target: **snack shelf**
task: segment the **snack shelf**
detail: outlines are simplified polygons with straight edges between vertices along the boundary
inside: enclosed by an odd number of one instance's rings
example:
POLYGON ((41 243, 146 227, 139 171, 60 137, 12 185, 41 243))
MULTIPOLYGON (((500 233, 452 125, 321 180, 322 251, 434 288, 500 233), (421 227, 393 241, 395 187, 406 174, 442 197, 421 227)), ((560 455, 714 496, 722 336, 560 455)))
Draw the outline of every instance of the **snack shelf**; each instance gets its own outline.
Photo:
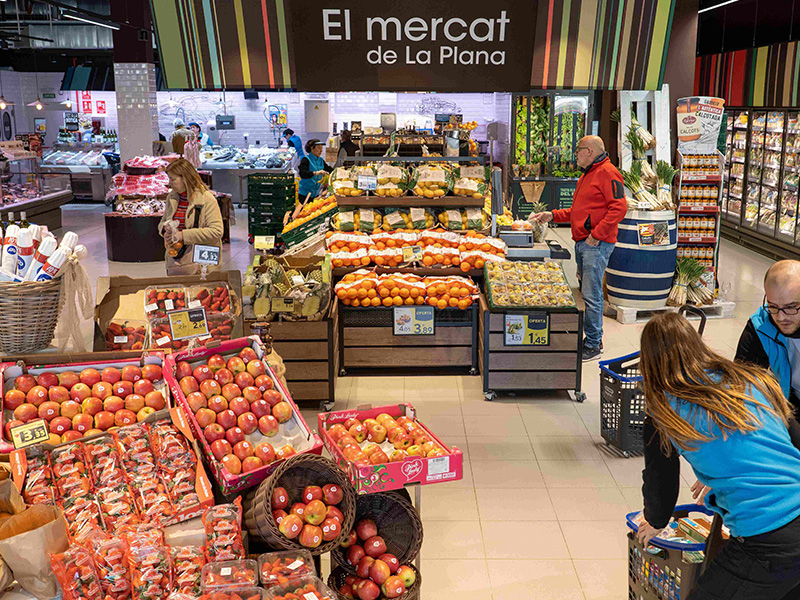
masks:
POLYGON ((405 196, 394 198, 388 198, 377 196, 370 196, 344 197, 336 196, 338 207, 369 208, 409 208, 414 207, 443 208, 483 208, 486 199, 458 196, 445 196, 437 198, 429 198, 417 196, 405 196))
POLYGON ((679 213, 706 214, 719 214, 719 206, 703 206, 681 205, 679 208, 679 213))

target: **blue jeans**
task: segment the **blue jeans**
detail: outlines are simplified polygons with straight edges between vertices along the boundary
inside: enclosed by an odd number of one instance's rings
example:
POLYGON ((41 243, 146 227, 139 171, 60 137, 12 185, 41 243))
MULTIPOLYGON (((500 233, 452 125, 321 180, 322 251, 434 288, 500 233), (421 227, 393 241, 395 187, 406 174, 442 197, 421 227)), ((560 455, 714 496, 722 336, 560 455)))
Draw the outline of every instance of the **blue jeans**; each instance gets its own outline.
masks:
POLYGON ((584 241, 578 241, 575 245, 575 254, 578 276, 581 283, 581 291, 585 305, 584 332, 587 347, 599 348, 602 342, 603 328, 603 277, 615 245, 611 243, 600 241, 598 246, 592 246, 584 241))

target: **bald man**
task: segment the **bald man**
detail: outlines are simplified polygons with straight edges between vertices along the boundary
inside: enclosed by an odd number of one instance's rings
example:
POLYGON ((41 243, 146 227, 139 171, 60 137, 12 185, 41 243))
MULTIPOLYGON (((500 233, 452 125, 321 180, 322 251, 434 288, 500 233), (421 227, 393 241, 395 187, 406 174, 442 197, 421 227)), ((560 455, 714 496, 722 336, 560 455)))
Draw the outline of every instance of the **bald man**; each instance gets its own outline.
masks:
POLYGON ((800 407, 800 261, 792 260, 784 260, 775 263, 766 273, 764 282, 765 296, 765 305, 760 308, 751 316, 740 338, 735 360, 755 364, 771 370, 779 382, 786 397, 796 408, 800 407))
POLYGON ((572 236, 575 243, 575 254, 582 295, 585 303, 584 338, 582 351, 583 361, 596 360, 602 353, 603 319, 603 277, 617 240, 618 223, 626 216, 627 208, 622 177, 620 173, 610 161, 602 139, 597 136, 586 136, 580 140, 576 149, 576 160, 583 173, 577 183, 571 208, 533 214, 529 219, 544 223, 551 221, 570 223, 572 236))

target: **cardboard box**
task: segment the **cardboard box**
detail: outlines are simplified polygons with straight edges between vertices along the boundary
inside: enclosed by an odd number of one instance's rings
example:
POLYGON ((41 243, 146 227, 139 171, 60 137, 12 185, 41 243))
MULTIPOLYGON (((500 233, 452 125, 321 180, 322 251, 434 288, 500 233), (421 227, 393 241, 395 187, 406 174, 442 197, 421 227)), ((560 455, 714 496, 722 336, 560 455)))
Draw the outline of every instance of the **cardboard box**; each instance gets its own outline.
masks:
MULTIPOLYGON (((204 364, 207 358, 218 353, 226 359, 236 355, 245 347, 251 347, 260 360, 264 355, 264 348, 258 337, 253 336, 221 343, 171 354, 165 358, 164 375, 178 406, 184 411, 216 479, 224 495, 230 495, 255 486, 267 478, 284 460, 278 459, 251 472, 233 475, 228 472, 214 456, 201 428, 188 404, 175 376, 175 365, 181 361, 188 361, 193 368, 200 364, 204 364)), ((307 453, 321 455, 323 444, 320 439, 309 427, 289 393, 265 361, 266 373, 273 381, 273 386, 292 407, 293 412, 291 420, 281 425, 282 430, 288 429, 293 432, 289 437, 298 454, 307 453)), ((277 437, 268 438, 257 431, 245 437, 256 445, 262 441, 273 443, 277 437)), ((284 445, 277 441, 276 446, 284 445)))
POLYGON ((340 468, 346 472, 355 487, 357 493, 371 493, 399 489, 410 483, 428 484, 455 481, 463 478, 463 454, 456 446, 448 447, 427 427, 417 419, 416 410, 411 404, 405 403, 375 408, 338 411, 318 414, 318 432, 326 448, 340 468), (362 421, 369 418, 375 418, 383 412, 393 417, 407 416, 413 419, 436 442, 449 454, 444 457, 428 458, 409 455, 404 461, 374 465, 360 465, 347 460, 339 447, 328 432, 328 428, 337 423, 342 423, 351 418, 356 418, 362 421))
MULTIPOLYGON (((102 351, 106 349, 105 333, 109 323, 113 321, 145 321, 144 306, 144 291, 151 286, 176 287, 188 287, 226 281, 237 298, 241 298, 241 272, 233 270, 228 271, 210 271, 205 282, 198 276, 183 276, 136 279, 125 276, 98 277, 97 294, 97 303, 95 309, 95 324, 94 351, 102 351)), ((233 338, 243 337, 242 317, 240 313, 234 319, 233 329, 231 333, 233 338)), ((127 354, 138 354, 142 351, 131 351, 127 354)))

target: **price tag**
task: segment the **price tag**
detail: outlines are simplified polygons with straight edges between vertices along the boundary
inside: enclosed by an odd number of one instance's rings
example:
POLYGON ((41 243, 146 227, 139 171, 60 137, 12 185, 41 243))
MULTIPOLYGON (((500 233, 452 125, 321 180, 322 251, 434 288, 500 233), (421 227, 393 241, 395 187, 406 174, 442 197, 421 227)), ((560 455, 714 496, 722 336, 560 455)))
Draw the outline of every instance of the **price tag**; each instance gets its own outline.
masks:
POLYGON ((304 283, 305 283, 305 279, 301 276, 297 275, 292 277, 291 281, 293 286, 296 285, 300 285, 304 283))
POLYGON ((549 315, 546 313, 530 313, 517 315, 513 314, 506 314, 504 322, 504 345, 509 346, 549 346, 549 338, 550 330, 549 315))
POLYGON ((219 265, 221 253, 219 246, 212 246, 195 244, 193 247, 193 262, 197 264, 206 265, 219 265))
POLYGON ((128 339, 128 336, 114 336, 114 343, 117 344, 122 344, 127 343, 128 339))
POLYGON ((275 244, 275 236, 254 236, 254 248, 257 250, 270 250, 274 248, 275 244))
POLYGON ((358 188, 364 190, 375 190, 377 187, 377 176, 371 175, 358 175, 358 188))
POLYGON ((232 567, 224 567, 220 569, 220 575, 223 576, 230 576, 232 571, 232 567))
POLYGON ((188 308, 197 308, 201 306, 201 302, 198 300, 193 300, 188 303, 188 308))
POLYGON ((287 569, 291 570, 295 570, 304 564, 305 564, 304 561, 300 560, 295 560, 295 561, 288 565, 287 564, 287 569))
POLYGON ((145 307, 145 312, 152 312, 158 309, 158 304, 156 303, 150 303, 152 304, 147 304, 145 307))
POLYGON ((402 248, 403 262, 414 262, 422 260, 423 256, 423 250, 421 246, 414 245, 416 246, 408 246, 402 248))
POLYGON ((273 313, 280 312, 294 312, 294 299, 292 298, 279 297, 271 299, 271 309, 273 313))
POLYGON ((414 306, 412 307, 396 307, 393 309, 394 335, 435 335, 434 308, 431 306, 414 306))
POLYGON ((173 340, 178 340, 203 336, 209 334, 208 326, 206 320, 205 308, 200 308, 181 310, 168 313, 168 316, 173 340))
POLYGON ((30 446, 49 440, 49 433, 46 421, 43 419, 38 419, 10 429, 13 444, 16 449, 24 448, 30 446))
POLYGON ((171 341, 170 337, 165 335, 160 338, 156 340, 156 345, 160 347, 170 343, 171 341))
POLYGON ((172 299, 166 299, 165 302, 165 309, 168 311, 174 310, 175 307, 172 299))

